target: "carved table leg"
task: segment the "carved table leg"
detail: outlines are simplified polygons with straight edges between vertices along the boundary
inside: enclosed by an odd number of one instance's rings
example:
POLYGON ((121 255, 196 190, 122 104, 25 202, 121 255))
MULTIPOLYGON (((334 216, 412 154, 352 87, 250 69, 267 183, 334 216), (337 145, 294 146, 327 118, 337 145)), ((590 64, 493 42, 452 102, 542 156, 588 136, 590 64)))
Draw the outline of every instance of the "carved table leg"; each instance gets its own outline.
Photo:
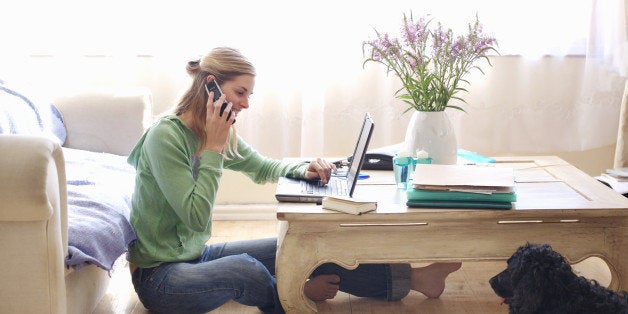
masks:
POLYGON ((287 232, 287 230, 282 230, 279 239, 277 257, 277 267, 276 271, 278 295, 284 309, 288 313, 313 313, 317 311, 315 303, 306 297, 303 292, 305 283, 309 275, 318 264, 313 250, 304 249, 303 243, 311 243, 316 239, 305 235, 293 235, 287 232))

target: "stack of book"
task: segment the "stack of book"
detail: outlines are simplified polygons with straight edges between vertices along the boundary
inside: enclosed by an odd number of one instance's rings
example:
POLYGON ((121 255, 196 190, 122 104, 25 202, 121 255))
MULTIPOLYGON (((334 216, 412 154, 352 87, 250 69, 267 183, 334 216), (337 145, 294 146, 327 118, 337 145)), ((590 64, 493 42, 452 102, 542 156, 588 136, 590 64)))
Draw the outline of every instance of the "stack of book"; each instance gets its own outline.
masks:
POLYGON ((607 169, 605 173, 601 174, 607 179, 613 182, 628 182, 628 168, 618 168, 614 169, 607 169))
POLYGON ((624 167, 625 168, 620 168, 608 169, 603 173, 599 176, 595 178, 605 183, 613 189, 618 192, 627 196, 628 196, 628 168, 624 167))
POLYGON ((516 201, 514 170, 508 167, 459 165, 417 164, 415 171, 412 188, 407 189, 407 207, 449 208, 505 209, 512 209, 512 202, 516 201))

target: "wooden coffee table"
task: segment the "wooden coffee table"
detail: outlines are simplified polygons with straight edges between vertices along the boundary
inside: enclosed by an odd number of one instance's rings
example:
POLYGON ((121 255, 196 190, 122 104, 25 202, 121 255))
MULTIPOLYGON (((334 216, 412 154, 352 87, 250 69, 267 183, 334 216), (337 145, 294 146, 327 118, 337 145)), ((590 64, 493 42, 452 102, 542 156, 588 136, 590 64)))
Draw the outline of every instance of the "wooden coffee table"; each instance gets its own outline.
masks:
POLYGON ((612 276, 610 288, 617 290, 628 290, 628 226, 628 199, 600 183, 595 179, 555 156, 498 157, 495 166, 507 166, 515 168, 517 195, 518 199, 512 210, 420 209, 405 207, 405 192, 395 188, 392 171, 369 171, 371 178, 361 181, 354 196, 378 198, 378 211, 358 216, 330 211, 313 204, 280 203, 276 217, 281 221, 276 273, 279 297, 285 310, 290 313, 316 312, 316 304, 303 295, 304 283, 315 268, 323 263, 332 262, 352 270, 361 263, 406 263, 417 262, 506 260, 524 243, 548 243, 567 258, 572 264, 592 256, 601 257, 608 265, 612 276))

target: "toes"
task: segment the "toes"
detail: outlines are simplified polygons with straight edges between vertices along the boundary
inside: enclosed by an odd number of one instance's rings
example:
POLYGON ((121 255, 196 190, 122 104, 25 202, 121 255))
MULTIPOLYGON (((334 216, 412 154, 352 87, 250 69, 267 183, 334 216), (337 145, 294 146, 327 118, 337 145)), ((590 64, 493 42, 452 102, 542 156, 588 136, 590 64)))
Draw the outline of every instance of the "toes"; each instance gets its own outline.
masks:
POLYGON ((339 290, 339 286, 340 278, 338 275, 319 275, 314 278, 309 280, 306 282, 304 292, 307 297, 314 301, 322 301, 334 298, 339 290))

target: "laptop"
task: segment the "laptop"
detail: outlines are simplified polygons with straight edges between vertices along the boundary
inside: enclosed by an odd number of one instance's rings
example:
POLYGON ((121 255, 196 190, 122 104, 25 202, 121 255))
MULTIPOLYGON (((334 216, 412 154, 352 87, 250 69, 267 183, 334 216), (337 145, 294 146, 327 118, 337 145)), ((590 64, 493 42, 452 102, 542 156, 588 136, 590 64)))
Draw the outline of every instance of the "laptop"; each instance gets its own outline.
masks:
POLYGON ((320 203, 324 197, 333 195, 352 196, 362 167, 374 127, 374 123, 369 113, 367 112, 354 150, 353 157, 348 170, 343 176, 333 175, 327 185, 322 186, 320 180, 301 180, 284 177, 280 177, 277 186, 275 196, 278 201, 283 202, 320 203))

